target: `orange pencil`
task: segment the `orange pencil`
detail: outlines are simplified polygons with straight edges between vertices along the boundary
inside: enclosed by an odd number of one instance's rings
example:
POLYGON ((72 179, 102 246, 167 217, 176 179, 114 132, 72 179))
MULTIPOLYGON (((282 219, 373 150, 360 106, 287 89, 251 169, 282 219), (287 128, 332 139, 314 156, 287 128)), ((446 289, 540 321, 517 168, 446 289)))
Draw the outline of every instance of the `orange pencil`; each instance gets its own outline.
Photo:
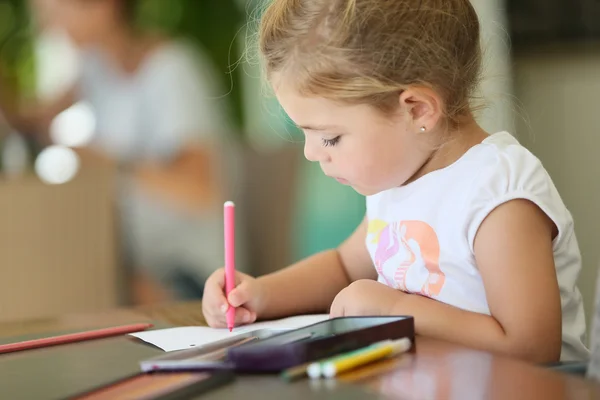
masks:
POLYGON ((0 354, 52 346, 83 341, 127 334, 142 331, 152 327, 152 324, 144 323, 136 324, 113 327, 95 330, 57 336, 20 342, 2 345, 0 345, 0 354))

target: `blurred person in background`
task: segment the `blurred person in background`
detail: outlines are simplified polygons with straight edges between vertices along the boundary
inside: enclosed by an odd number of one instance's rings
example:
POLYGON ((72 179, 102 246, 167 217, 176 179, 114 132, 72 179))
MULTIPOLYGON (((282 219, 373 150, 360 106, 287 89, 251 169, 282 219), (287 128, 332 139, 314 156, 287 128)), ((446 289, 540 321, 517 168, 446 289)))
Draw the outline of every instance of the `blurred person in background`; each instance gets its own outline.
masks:
POLYGON ((96 127, 93 139, 82 152, 114 166, 118 172, 118 208, 125 261, 132 274, 132 299, 137 305, 185 298, 201 297, 205 278, 217 267, 223 264, 221 207, 225 191, 222 146, 228 133, 226 112, 223 107, 223 89, 214 86, 218 79, 209 61, 193 47, 153 32, 141 31, 134 24, 136 0, 31 0, 33 10, 42 29, 58 29, 65 32, 77 48, 80 56, 80 72, 75 85, 52 103, 29 107, 11 118, 14 124, 23 132, 43 133, 39 137, 47 140, 51 120, 81 99, 90 105, 95 115, 96 127))

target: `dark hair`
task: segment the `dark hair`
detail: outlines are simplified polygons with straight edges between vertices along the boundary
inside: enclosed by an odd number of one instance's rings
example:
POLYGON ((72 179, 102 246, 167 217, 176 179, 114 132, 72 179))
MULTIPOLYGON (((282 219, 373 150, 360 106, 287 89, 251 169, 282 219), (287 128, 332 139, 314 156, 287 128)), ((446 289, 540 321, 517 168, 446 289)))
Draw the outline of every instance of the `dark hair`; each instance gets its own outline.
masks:
POLYGON ((126 22, 131 23, 135 21, 137 15, 137 11, 139 3, 139 0, 116 0, 118 4, 121 9, 121 14, 126 22))
MULTIPOLYGON (((139 0, 111 0, 109 1, 113 2, 118 9, 118 12, 125 22, 129 24, 134 22, 136 18, 139 4, 139 0)), ((102 1, 106 2, 107 0, 85 0, 85 2, 97 2, 102 1)))

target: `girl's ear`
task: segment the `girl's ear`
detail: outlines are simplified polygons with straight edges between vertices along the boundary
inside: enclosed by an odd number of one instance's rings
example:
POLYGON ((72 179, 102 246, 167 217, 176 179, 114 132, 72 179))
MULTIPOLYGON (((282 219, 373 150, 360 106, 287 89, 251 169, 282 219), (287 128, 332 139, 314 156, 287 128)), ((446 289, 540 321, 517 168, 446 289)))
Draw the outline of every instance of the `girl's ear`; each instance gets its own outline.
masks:
POLYGON ((399 99, 401 110, 407 115, 414 131, 421 131, 424 127, 426 131, 430 131, 436 126, 443 114, 442 101, 439 95, 432 89, 425 87, 410 87, 401 93, 399 99))

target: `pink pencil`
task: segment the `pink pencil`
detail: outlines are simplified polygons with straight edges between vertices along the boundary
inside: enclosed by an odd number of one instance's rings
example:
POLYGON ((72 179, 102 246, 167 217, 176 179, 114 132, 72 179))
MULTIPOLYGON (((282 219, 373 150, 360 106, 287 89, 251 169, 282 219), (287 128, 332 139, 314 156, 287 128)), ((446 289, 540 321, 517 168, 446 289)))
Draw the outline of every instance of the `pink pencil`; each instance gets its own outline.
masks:
POLYGON ((0 354, 20 351, 25 350, 71 343, 121 335, 137 332, 145 330, 153 326, 152 324, 143 323, 141 324, 134 324, 101 329, 51 337, 26 341, 2 345, 0 345, 0 354))
MULTIPOLYGON (((224 222, 225 258, 225 283, 226 295, 229 296, 229 294, 235 287, 235 206, 233 202, 229 201, 224 204, 224 222)), ((230 305, 227 311, 227 325, 230 332, 233 330, 235 322, 235 308, 230 305)))

